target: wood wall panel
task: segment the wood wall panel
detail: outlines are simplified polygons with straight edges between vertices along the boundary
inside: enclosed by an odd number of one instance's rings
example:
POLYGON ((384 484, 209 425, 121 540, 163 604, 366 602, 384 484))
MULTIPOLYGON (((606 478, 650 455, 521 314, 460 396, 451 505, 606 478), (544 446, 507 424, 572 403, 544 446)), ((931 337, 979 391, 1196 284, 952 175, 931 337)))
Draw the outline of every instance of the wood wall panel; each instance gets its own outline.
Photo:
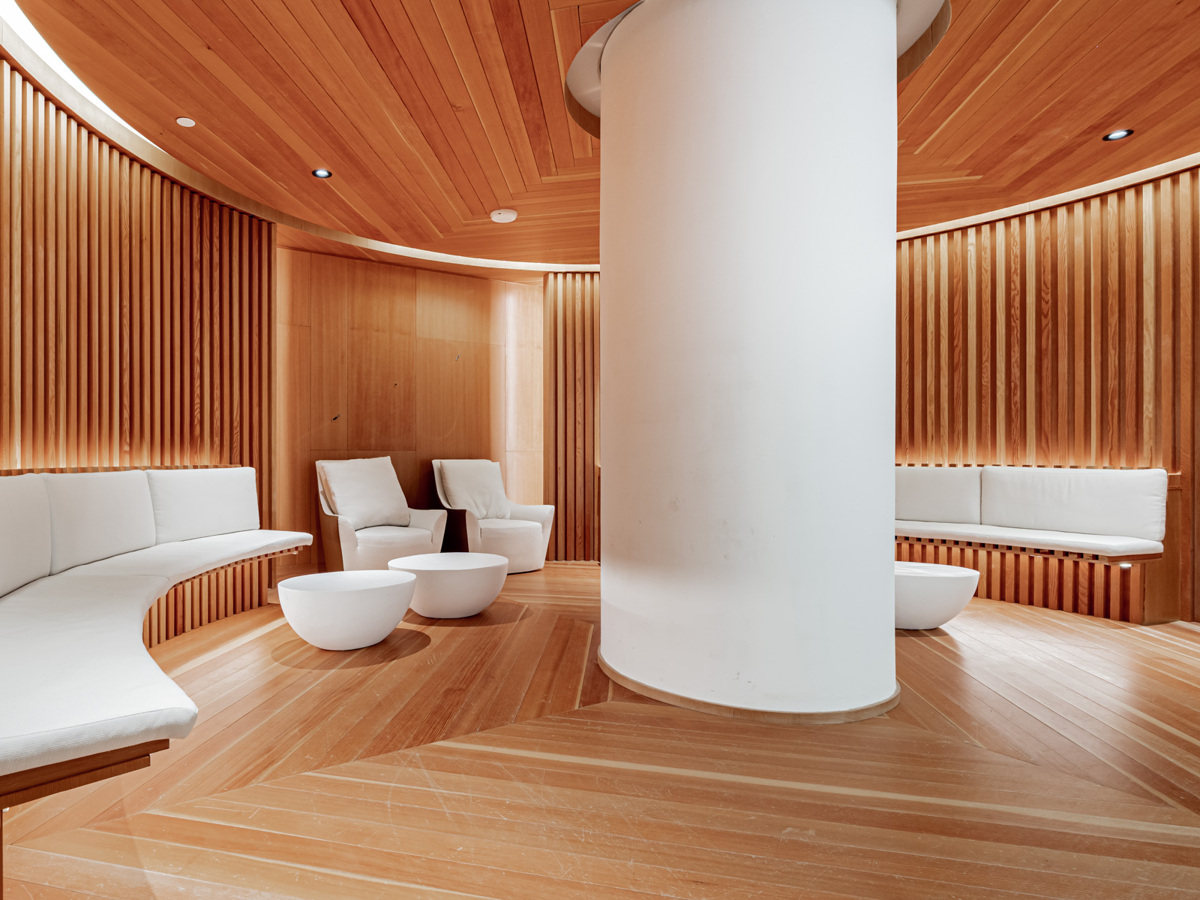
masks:
POLYGON ((1186 618, 1192 608, 1194 571, 1195 319, 1200 252, 1196 239, 1200 213, 1200 171, 1191 171, 1034 213, 898 242, 896 463, 912 465, 1003 465, 1125 468, 1162 467, 1174 474, 1168 553, 1186 618))
POLYGON ((600 547, 600 516, 599 323, 600 277, 594 274, 546 275, 544 360, 545 372, 545 502, 556 505, 556 517, 548 558, 560 560, 599 560, 600 547))
MULTIPOLYGON (((280 516, 295 528, 315 534, 317 545, 279 563, 281 576, 315 571, 321 564, 315 461, 389 455, 411 506, 439 509, 430 462, 436 458, 491 458, 501 463, 509 497, 519 503, 541 503, 541 295, 537 287, 279 248, 277 252, 279 349, 275 361, 278 386, 277 494, 280 516)), ((446 547, 450 550, 460 538, 451 522, 446 547)))
MULTIPOLYGON (((270 484, 271 320, 274 226, 228 208, 171 181, 97 137, 49 99, 8 62, 0 68, 0 471, 253 465, 263 486, 270 484)), ((265 602, 268 569, 256 562, 234 572, 217 573, 171 591, 148 614, 143 634, 150 646, 196 626, 265 602)), ((261 489, 262 521, 272 522, 270 493, 261 489)))

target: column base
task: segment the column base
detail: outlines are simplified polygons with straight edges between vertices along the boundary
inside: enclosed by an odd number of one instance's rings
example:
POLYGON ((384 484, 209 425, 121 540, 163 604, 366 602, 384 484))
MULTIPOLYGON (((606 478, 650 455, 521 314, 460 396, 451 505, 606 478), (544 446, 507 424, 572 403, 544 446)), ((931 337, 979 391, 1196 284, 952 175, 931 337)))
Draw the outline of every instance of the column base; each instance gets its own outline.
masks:
POLYGON ((772 724, 793 725, 824 725, 843 724, 872 718, 883 714, 894 708, 899 702, 901 690, 898 683, 894 693, 883 701, 851 710, 813 713, 761 710, 721 705, 679 695, 643 684, 618 672, 607 663, 601 653, 598 657, 600 668, 612 681, 642 696, 678 707, 729 718, 772 724))

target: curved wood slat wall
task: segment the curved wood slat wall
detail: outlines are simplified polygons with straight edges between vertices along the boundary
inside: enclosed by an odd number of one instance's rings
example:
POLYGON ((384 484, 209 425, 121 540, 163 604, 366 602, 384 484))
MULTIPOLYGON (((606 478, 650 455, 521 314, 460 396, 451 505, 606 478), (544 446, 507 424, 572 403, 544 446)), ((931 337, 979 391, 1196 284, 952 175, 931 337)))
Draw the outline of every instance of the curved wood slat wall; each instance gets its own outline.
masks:
MULTIPOLYGON (((5 61, 0 69, 0 388, 0 471, 251 465, 258 471, 263 523, 270 523, 270 371, 274 226, 183 188, 92 134, 5 61)), ((268 567, 256 562, 235 571, 222 571, 175 589, 149 612, 143 630, 149 646, 199 625, 265 602, 268 567)))
POLYGON ((555 274, 546 276, 544 325, 545 405, 545 473, 544 502, 556 505, 555 523, 548 553, 549 560, 599 560, 600 548, 599 381, 599 319, 600 277, 595 274, 555 274))
MULTIPOLYGON (((1200 170, 1191 171, 1035 213, 898 242, 897 463, 913 465, 988 464, 1118 468, 1163 467, 1173 474, 1168 509, 1168 560, 1148 566, 1146 603, 1152 608, 1182 596, 1184 618, 1191 612, 1193 541, 1193 457, 1195 445, 1195 317, 1200 288, 1200 170)), ((982 568, 988 596, 1118 617, 1123 607, 1137 621, 1138 597, 1122 601, 1112 574, 1090 563, 1067 572, 1062 562, 1049 559, 1040 567, 982 553, 966 564, 982 568)), ((918 559, 937 552, 915 546, 897 550, 918 559)))

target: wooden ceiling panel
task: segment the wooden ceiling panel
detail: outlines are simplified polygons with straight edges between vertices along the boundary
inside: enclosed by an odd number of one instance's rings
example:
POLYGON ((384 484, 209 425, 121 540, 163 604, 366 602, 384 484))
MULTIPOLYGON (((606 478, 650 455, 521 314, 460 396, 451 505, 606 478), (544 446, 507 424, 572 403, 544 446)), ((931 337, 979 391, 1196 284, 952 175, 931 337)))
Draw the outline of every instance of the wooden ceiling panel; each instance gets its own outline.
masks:
POLYGON ((1083 187, 1200 151, 1200 108, 1195 104, 1197 55, 1200 51, 1200 12, 1194 4, 1165 0, 1027 0, 1018 4, 995 0, 953 0, 954 18, 949 33, 926 64, 900 86, 899 223, 903 230, 978 214, 1083 187), (1123 142, 1103 143, 1101 136, 1120 127, 1135 128, 1135 136, 1123 142), (927 190, 940 169, 958 176, 939 191, 927 190))
MULTIPOLYGON (((598 262, 600 144, 569 119, 562 96, 564 74, 580 45, 631 0, 129 0, 18 0, 62 57, 128 122, 179 160, 243 194, 305 221, 368 238, 431 250, 506 259, 581 264, 598 262), (488 213, 497 207, 513 207, 521 216, 509 226, 492 224, 488 213), (332 169, 336 177, 322 183, 309 174, 317 165, 332 169), (179 114, 198 120, 194 130, 173 125, 179 114)), ((982 213, 1095 183, 1200 151, 1200 9, 1178 0, 953 0, 953 23, 930 59, 899 87, 899 224, 907 229, 982 213), (1136 129, 1129 141, 1103 144, 1099 136, 1117 126, 1136 129)))
MULTIPOLYGON (((552 17, 557 53, 559 83, 564 84, 570 66, 586 39, 582 34, 579 15, 579 8, 572 6, 552 10, 552 17)), ((569 114, 568 123, 573 156, 576 161, 587 159, 595 155, 596 151, 594 138, 581 128, 569 114)))

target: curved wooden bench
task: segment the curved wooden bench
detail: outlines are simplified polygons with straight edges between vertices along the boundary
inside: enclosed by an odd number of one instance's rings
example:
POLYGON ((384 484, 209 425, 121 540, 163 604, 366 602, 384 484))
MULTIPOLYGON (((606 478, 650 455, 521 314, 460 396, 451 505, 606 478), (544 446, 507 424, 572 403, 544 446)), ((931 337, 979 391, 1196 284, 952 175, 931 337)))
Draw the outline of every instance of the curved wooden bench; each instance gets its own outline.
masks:
POLYGON ((1168 579, 1160 578, 1148 601, 1145 565, 1164 558, 1169 477, 1163 469, 1086 469, 988 466, 976 467, 896 467, 896 559, 959 565, 981 571, 978 596, 1097 615, 1140 623, 1173 619, 1168 579))
POLYGON ((0 809, 146 766, 150 755, 192 731, 198 712, 194 702, 153 662, 142 641, 142 622, 150 606, 173 587, 214 570, 299 550, 313 541, 310 534, 260 529, 254 469, 223 468, 0 476, 0 685, 0 809))

